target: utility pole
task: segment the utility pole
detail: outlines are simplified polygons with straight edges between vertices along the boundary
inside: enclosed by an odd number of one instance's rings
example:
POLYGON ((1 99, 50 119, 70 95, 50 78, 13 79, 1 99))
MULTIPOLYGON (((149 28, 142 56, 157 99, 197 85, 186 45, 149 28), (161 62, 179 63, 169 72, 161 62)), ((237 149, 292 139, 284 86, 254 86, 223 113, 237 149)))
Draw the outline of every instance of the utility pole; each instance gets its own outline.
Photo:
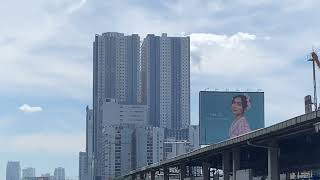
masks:
MULTIPOLYGON (((314 95, 313 99, 314 97, 313 103, 315 107, 315 111, 317 111, 318 107, 317 102, 317 92, 316 87, 317 89, 316 82, 315 66, 315 64, 319 62, 317 54, 313 51, 311 54, 311 59, 308 60, 311 61, 312 61, 313 65, 313 81, 314 91, 314 95)), ((319 65, 318 63, 317 65, 319 65)))

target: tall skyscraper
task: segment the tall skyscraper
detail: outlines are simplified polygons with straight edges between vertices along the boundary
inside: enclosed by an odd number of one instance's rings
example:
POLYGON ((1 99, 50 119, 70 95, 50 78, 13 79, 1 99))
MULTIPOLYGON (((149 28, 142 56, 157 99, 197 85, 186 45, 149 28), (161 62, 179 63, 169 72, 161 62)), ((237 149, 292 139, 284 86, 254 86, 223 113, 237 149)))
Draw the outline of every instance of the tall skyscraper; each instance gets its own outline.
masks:
POLYGON ((100 111, 103 101, 107 98, 115 99, 119 104, 136 104, 138 97, 138 89, 139 85, 138 81, 138 77, 140 50, 140 37, 135 34, 127 36, 121 33, 110 32, 100 35, 96 35, 93 45, 93 104, 94 126, 94 173, 98 178, 102 176, 103 167, 102 156, 102 112, 100 111))
POLYGON ((90 110, 88 106, 86 108, 86 144, 87 162, 88 179, 90 180, 92 178, 93 174, 93 158, 94 134, 94 128, 93 115, 93 111, 91 108, 90 110))
POLYGON ((6 180, 21 180, 21 171, 20 162, 18 161, 10 161, 7 163, 6 172, 6 180))
POLYGON ((190 124, 190 37, 167 37, 167 34, 162 34, 162 36, 156 36, 150 33, 144 40, 141 49, 141 86, 140 95, 142 102, 148 104, 149 118, 149 125, 159 127, 178 130, 187 128, 190 124))
POLYGON ((55 168, 54 173, 54 180, 65 180, 65 169, 61 167, 57 167, 59 168, 55 168))
POLYGON ((22 180, 23 180, 27 177, 36 177, 36 175, 35 168, 34 168, 28 167, 30 168, 26 168, 22 170, 22 180))
POLYGON ((88 180, 88 160, 87 153, 85 152, 79 152, 79 180, 88 180))

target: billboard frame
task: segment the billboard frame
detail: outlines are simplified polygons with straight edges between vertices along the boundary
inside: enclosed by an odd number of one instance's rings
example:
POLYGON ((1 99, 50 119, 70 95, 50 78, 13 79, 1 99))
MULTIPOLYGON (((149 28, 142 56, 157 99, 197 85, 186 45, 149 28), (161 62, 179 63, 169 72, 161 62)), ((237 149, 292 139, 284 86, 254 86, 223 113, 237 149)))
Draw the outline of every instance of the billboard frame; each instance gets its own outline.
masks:
MULTIPOLYGON (((201 125, 201 103, 201 93, 237 93, 241 94, 250 93, 260 93, 262 94, 263 106, 263 127, 265 127, 265 107, 264 103, 265 101, 264 94, 265 96, 264 91, 211 91, 201 90, 203 91, 199 91, 199 145, 211 145, 211 144, 207 142, 207 137, 206 139, 207 134, 205 130, 205 143, 203 143, 201 139, 202 139, 202 135, 201 130, 202 130, 201 125)), ((215 142, 214 144, 216 144, 215 142)))

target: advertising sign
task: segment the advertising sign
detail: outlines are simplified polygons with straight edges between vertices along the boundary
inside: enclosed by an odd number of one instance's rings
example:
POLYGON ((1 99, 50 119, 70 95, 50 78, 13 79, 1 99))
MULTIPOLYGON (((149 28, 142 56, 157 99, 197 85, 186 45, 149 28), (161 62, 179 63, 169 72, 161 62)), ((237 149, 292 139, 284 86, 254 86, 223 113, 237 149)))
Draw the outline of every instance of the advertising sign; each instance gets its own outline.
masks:
POLYGON ((201 91, 199 95, 199 101, 200 107, 199 111, 200 129, 200 144, 205 145, 210 144, 214 144, 223 141, 227 139, 236 137, 254 130, 264 127, 264 92, 231 92, 209 91, 201 91))

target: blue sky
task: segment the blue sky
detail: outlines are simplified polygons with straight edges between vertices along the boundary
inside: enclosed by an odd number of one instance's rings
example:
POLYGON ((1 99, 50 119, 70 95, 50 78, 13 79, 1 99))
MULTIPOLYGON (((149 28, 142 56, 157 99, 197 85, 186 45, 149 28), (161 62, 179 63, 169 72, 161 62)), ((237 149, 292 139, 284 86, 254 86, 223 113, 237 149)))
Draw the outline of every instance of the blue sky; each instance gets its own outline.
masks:
POLYGON ((245 90, 263 89, 265 93, 266 124, 270 125, 300 114, 304 112, 303 96, 312 92, 311 65, 306 61, 312 48, 320 49, 320 25, 317 13, 320 2, 316 0, 284 0, 280 1, 260 0, 164 0, 160 1, 148 0, 127 1, 107 0, 54 0, 50 1, 36 0, 25 1, 12 0, 0 2, 0 60, 1 64, 0 69, 0 179, 5 179, 5 169, 7 160, 20 160, 23 168, 29 166, 36 167, 38 175, 48 172, 52 173, 54 168, 60 166, 65 167, 67 176, 76 176, 78 168, 78 152, 85 149, 85 105, 91 105, 92 69, 92 44, 95 34, 110 31, 122 32, 127 34, 138 33, 142 38, 148 33, 160 34, 164 31, 173 36, 189 35, 191 39, 191 122, 198 125, 198 91, 206 88, 223 90, 227 88, 245 90), (23 111, 18 108, 25 104, 23 111), (35 112, 33 107, 38 107, 35 112))

